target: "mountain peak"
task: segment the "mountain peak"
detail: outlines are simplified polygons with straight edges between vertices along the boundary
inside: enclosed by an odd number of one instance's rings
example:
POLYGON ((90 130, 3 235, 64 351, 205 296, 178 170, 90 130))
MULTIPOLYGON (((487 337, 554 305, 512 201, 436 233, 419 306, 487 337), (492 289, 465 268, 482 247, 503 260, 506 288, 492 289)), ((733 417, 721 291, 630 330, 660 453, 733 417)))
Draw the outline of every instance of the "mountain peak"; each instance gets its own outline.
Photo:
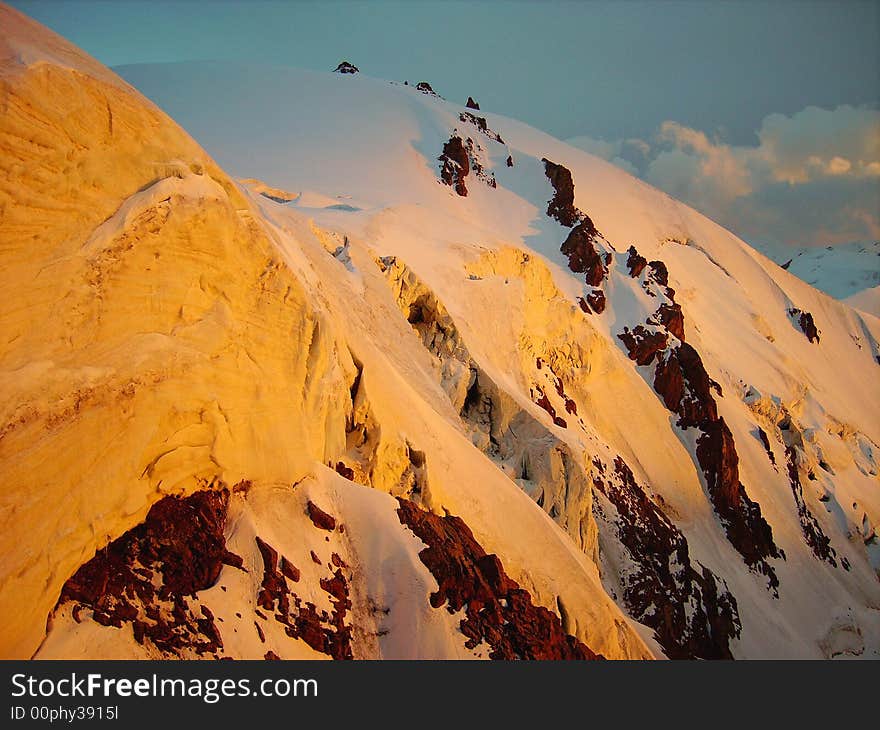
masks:
POLYGON ((521 122, 445 101, 425 81, 416 88, 367 77, 345 84, 327 72, 208 62, 127 66, 120 73, 174 117, 176 123, 130 87, 69 68, 51 35, 11 32, 5 48, 30 44, 41 65, 3 80, 10 102, 0 120, 0 241, 0 323, 5 336, 0 343, 0 472, 12 510, 0 510, 0 652, 7 656, 165 658, 699 658, 880 656, 880 553, 878 321, 813 289, 707 218, 615 167, 521 122))
POLYGON ((355 74, 359 72, 358 68, 346 60, 341 61, 334 71, 335 73, 346 74, 355 74))

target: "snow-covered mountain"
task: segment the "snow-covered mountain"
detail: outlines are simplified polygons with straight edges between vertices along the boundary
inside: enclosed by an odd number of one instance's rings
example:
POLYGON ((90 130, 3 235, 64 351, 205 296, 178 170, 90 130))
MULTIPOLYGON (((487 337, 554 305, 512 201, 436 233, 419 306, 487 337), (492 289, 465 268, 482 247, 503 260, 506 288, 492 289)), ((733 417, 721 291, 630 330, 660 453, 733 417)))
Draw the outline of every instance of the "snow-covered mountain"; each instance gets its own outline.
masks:
POLYGON ((877 486, 880 321, 814 289, 707 219, 613 166, 523 124, 442 99, 427 88, 344 74, 222 64, 174 64, 120 68, 127 83, 47 30, 0 5, 0 232, 4 302, 0 309, 0 469, 6 486, 0 508, 0 653, 5 656, 70 657, 590 658, 879 656, 880 652, 880 493, 877 486))
POLYGON ((868 289, 865 289, 847 297, 845 300, 850 306, 877 317, 880 317, 880 286, 876 286, 868 289))
POLYGON ((880 242, 866 243, 855 243, 823 247, 779 248, 766 252, 781 266, 818 289, 876 316, 880 316, 880 242))

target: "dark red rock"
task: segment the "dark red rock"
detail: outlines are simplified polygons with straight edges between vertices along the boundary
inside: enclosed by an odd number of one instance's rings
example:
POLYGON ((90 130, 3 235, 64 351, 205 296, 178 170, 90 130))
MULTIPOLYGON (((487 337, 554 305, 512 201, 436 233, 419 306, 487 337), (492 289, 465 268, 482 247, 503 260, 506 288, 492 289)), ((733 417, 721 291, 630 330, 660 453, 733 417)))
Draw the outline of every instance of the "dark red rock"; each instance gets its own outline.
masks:
POLYGON ((553 379, 554 387, 557 393, 561 397, 565 397, 564 385, 562 381, 551 369, 551 374, 553 379))
POLYGON ((818 331, 814 322, 812 314, 798 309, 790 309, 789 314, 792 318, 796 318, 797 324, 810 342, 819 343, 820 340, 818 331))
POLYGON ((469 96, 466 103, 466 107, 472 109, 476 110, 480 110, 480 106, 473 98, 469 96))
POLYGON ((355 476, 354 471, 343 462, 342 461, 338 461, 335 466, 335 471, 346 479, 353 481, 355 476))
POLYGON ((763 517, 759 505, 751 500, 739 480, 738 457, 733 437, 723 418, 701 424, 702 435, 697 439, 696 456, 705 476, 707 488, 711 501, 725 528, 729 541, 740 553, 747 564, 767 576, 770 588, 775 591, 779 584, 774 570, 766 561, 767 557, 780 558, 781 554, 773 540, 772 529, 763 517))
POLYGON ((674 413, 678 413, 685 393, 685 383, 681 367, 676 357, 671 354, 667 357, 659 359, 655 369, 655 375, 653 385, 655 391, 661 396, 667 409, 674 413))
POLYGON ((261 607, 270 612, 277 609, 286 612, 289 605, 288 588, 283 576, 278 570, 278 553, 269 545, 259 537, 255 538, 261 554, 264 566, 264 571, 261 586, 257 596, 257 604, 261 607))
POLYGON ((606 298, 604 292, 600 289, 594 289, 587 297, 587 302, 590 306, 597 314, 601 314, 606 309, 606 298))
POLYGON ((694 427, 702 427, 703 423, 718 420, 717 407, 711 392, 714 383, 708 374, 697 351, 687 343, 683 343, 659 359, 655 370, 654 389, 662 397, 667 408, 679 415, 678 425, 683 428, 694 427))
POLYGON ((647 261, 643 256, 639 255, 634 246, 630 246, 628 250, 628 256, 626 264, 632 278, 637 278, 647 265, 647 261))
MULTIPOLYGON (((696 428, 701 432, 697 439, 695 456, 706 480, 709 497, 731 543, 740 553, 749 567, 767 576, 769 588, 777 594, 778 578, 768 558, 785 558, 773 541, 772 530, 762 515, 760 505, 750 499, 739 480, 738 456, 732 434, 719 414, 712 390, 721 396, 721 386, 708 375, 698 351, 684 341, 684 318, 680 306, 674 302, 674 291, 668 287, 668 271, 663 261, 648 261, 649 278, 664 288, 672 304, 663 303, 647 322, 662 327, 682 341, 676 348, 669 348, 666 334, 648 330, 639 325, 618 335, 626 347, 631 358, 641 365, 650 364, 656 357, 653 386, 669 411, 678 414, 677 426, 683 429, 696 428)), ((628 261, 632 273, 642 266, 635 248, 630 247, 628 261)))
POLYGON ((338 568, 331 579, 320 579, 320 585, 323 590, 338 601, 346 603, 348 595, 346 582, 340 568, 338 568))
POLYGON ((423 81, 416 84, 416 89, 420 92, 436 96, 436 93, 428 82, 423 81))
POLYGON ((807 337, 809 341, 818 343, 820 340, 818 332, 813 319, 812 314, 808 312, 805 312, 800 315, 799 320, 800 327, 807 337))
POLYGON ((312 604, 307 604, 305 608, 301 609, 295 621, 295 629, 293 633, 301 639, 314 650, 324 653, 329 653, 329 648, 327 638, 321 624, 321 617, 317 612, 312 604))
POLYGON ((264 656, 264 660, 273 660, 275 661, 280 660, 280 657, 272 651, 271 650, 266 652, 264 656))
POLYGON ((481 132, 491 139, 504 145, 504 141, 498 133, 489 128, 486 118, 475 115, 470 112, 462 112, 459 116, 460 121, 472 124, 481 132))
MULTIPOLYGON (((264 576, 257 600, 259 606, 273 612, 276 621, 284 625, 286 634, 294 638, 300 638, 317 651, 325 653, 336 659, 351 659, 353 655, 351 645, 351 627, 345 624, 346 612, 351 608, 347 581, 341 571, 341 564, 330 578, 319 578, 319 585, 331 598, 334 609, 332 615, 319 614, 312 603, 303 604, 299 596, 289 590, 285 577, 297 583, 300 579, 300 571, 285 558, 281 557, 281 573, 277 569, 278 553, 263 541, 257 538, 264 563, 264 576)), ((314 562, 320 566, 321 562, 312 550, 311 556, 314 562)), ((259 635, 263 638, 262 630, 255 621, 259 635)), ((265 618, 258 610, 254 613, 265 618)), ((343 562, 334 554, 338 563, 343 562)))
POLYGON ((276 572, 278 556, 278 553, 267 543, 258 536, 254 537, 261 555, 264 565, 264 571, 272 572, 276 572))
POLYGON ((563 166, 542 158, 545 168, 545 173, 554 190, 554 195, 548 203, 547 215, 567 227, 574 227, 581 219, 583 214, 574 206, 574 184, 570 170, 563 166))
POLYGON ((325 512, 318 507, 310 499, 307 503, 307 512, 312 522, 317 528, 329 531, 333 531, 336 526, 336 522, 335 518, 325 512))
POLYGON ((664 262, 657 260, 653 260, 647 263, 651 269, 651 275, 653 280, 665 287, 668 286, 668 270, 664 262))
POLYGON ((794 497, 804 538, 816 558, 823 560, 836 567, 836 551, 831 545, 830 539, 823 531, 818 521, 809 509, 805 502, 798 467, 798 453, 794 447, 788 446, 785 451, 788 475, 791 489, 794 497))
POLYGON ((93 621, 120 629, 124 623, 130 623, 139 643, 150 641, 163 652, 176 655, 186 647, 200 653, 215 653, 222 648, 222 638, 209 609, 203 605, 196 614, 185 599, 215 584, 224 563, 241 567, 242 559, 226 550, 224 531, 229 494, 226 488, 201 490, 187 497, 166 497, 152 506, 144 522, 112 542, 76 571, 62 588, 59 605, 70 600, 91 609, 93 621), (159 577, 158 591, 153 583, 154 575, 159 577), (140 620, 141 610, 146 618, 140 620))
POLYGON ((707 485, 714 502, 723 505, 722 511, 738 511, 741 495, 739 488, 738 459, 732 434, 722 418, 718 419, 702 425, 703 433, 698 440, 698 458, 707 474, 707 485))
MULTIPOLYGON (((736 601, 722 580, 700 565, 701 571, 692 564, 686 538, 640 486, 622 458, 616 457, 613 473, 604 478, 606 470, 599 459, 594 460, 599 475, 594 480, 594 485, 615 507, 617 513, 614 523, 620 541, 629 554, 635 569, 622 576, 625 603, 632 616, 655 630, 657 638, 669 657, 675 659, 732 659, 729 642, 740 635, 741 627, 736 601)), ((594 510, 597 520, 607 519, 595 499, 594 510)))
POLYGON ((299 582, 301 575, 300 570, 283 556, 282 555, 280 567, 282 575, 294 582, 299 582))
POLYGON ((534 402, 548 413, 553 420, 554 424, 562 428, 567 428, 567 422, 562 418, 558 416, 554 407, 550 402, 543 390, 540 386, 536 386, 536 390, 539 396, 534 402))
POLYGON ((655 321, 666 328, 668 332, 676 337, 683 342, 685 341, 684 326, 684 317, 680 305, 676 303, 669 304, 662 303, 651 319, 655 321))
POLYGON ((533 604, 529 593, 507 576, 499 558, 484 551, 467 526, 459 517, 448 515, 442 518, 418 507, 412 502, 398 497, 400 521, 427 545, 418 555, 438 583, 438 589, 429 599, 434 608, 446 607, 451 613, 464 609, 465 617, 460 624, 460 630, 467 639, 466 646, 472 649, 484 642, 489 645, 491 659, 594 659, 601 658, 573 636, 566 634, 559 617, 547 609, 533 604))
POLYGON ((457 194, 463 197, 467 197, 467 189, 465 180, 470 170, 470 159, 462 139, 453 134, 444 145, 442 155, 438 158, 441 163, 440 177, 443 183, 454 188, 457 194))
POLYGON ((506 160, 506 166, 510 168, 514 166, 514 162, 512 156, 510 155, 509 154, 506 160))
POLYGON ((668 342, 668 335, 662 331, 646 329, 643 325, 638 325, 631 331, 626 327, 623 333, 618 334, 618 338, 623 342, 627 349, 630 359, 635 360, 638 365, 646 365, 651 363, 657 353, 664 349, 668 342))
POLYGON ((568 259, 568 264, 571 271, 585 274, 585 282, 594 287, 598 287, 607 275, 607 267, 594 245, 599 234, 589 217, 583 215, 583 220, 570 231, 560 250, 568 259))

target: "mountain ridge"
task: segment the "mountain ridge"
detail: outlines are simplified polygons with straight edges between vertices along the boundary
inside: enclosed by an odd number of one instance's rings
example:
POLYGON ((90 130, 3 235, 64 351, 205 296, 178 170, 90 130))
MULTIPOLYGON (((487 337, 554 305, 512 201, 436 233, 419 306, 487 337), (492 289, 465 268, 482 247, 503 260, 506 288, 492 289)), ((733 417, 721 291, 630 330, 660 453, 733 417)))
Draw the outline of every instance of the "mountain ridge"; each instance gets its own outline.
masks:
MULTIPOLYGON (((47 327, 5 344, 0 361, 10 394, 4 405, 0 463, 17 488, 6 496, 6 553, 15 569, 0 575, 4 617, 23 596, 50 617, 47 636, 37 621, 12 623, 1 636, 3 653, 54 656, 229 656, 480 657, 535 652, 528 635, 501 637, 493 627, 510 605, 534 606, 552 635, 607 658, 876 655, 879 650, 877 560, 877 323, 794 278, 709 220, 607 164, 518 123, 359 74, 234 71, 234 65, 184 64, 125 71, 238 178, 264 180, 237 185, 178 127, 136 96, 65 78, 4 84, 4 93, 39 110, 64 109, 83 85, 106 104, 71 105, 43 146, 94 161, 107 215, 60 215, 58 227, 30 238, 10 227, 6 260, 23 262, 7 281, 20 302, 0 314, 23 333, 27 316, 41 316, 47 327), (126 557, 129 545, 164 527, 147 516, 190 514, 173 506, 207 491, 228 493, 222 521, 197 508, 196 528, 223 539, 231 565, 212 558, 194 597, 179 593, 172 558, 125 564, 133 579, 114 591, 74 575, 102 575, 101 549, 126 557), (543 159, 569 171, 573 227, 548 215, 559 192, 543 159), (124 168, 134 181, 125 192, 95 149, 128 153, 124 168), (22 522, 46 525, 48 548, 34 561, 22 522), (448 163, 468 194, 443 184, 444 145, 455 137, 462 143, 448 163), (103 433, 124 433, 126 448, 102 447, 103 465, 87 447, 103 433), (449 529, 467 550, 447 554, 423 540, 449 529), (144 155, 134 145, 147 128, 162 144, 144 155), (463 524, 415 518, 401 503, 463 524), (278 202, 278 190, 298 191, 304 204, 278 202), (97 145, 111 111, 114 133, 97 145), (154 597, 141 581, 164 579, 154 597), (66 316, 53 330, 51 312, 66 316)), ((65 188, 67 170, 36 157, 41 174, 3 192, 14 208, 25 209, 21 188, 43 184, 47 194, 82 206, 82 192, 65 188)), ((31 142, 18 128, 19 147, 0 151, 8 162, 31 142)))

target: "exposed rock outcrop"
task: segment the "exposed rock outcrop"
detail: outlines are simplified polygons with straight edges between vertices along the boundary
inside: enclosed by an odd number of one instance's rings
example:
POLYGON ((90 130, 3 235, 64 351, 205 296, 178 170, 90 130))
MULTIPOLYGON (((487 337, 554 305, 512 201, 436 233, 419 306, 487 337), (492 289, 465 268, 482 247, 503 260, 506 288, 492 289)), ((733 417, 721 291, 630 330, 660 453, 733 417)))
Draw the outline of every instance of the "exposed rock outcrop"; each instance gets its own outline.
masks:
POLYGON ((482 133, 494 141, 504 144, 504 141, 498 133, 488 127, 487 121, 485 117, 481 117, 469 112, 462 112, 459 116, 460 121, 474 125, 482 133))
POLYGON ((489 187, 496 188, 497 184, 493 173, 485 169, 487 155, 481 145, 470 137, 463 140, 455 130, 448 141, 444 143, 443 152, 437 159, 441 162, 440 171, 441 182, 454 188, 457 194, 463 197, 467 197, 468 191, 465 180, 470 172, 489 187))
POLYGON ((678 338, 681 342, 685 342, 684 323, 684 318, 680 304, 674 303, 669 304, 665 303, 661 304, 649 321, 663 326, 668 332, 678 338))
POLYGON ((798 453, 794 446, 787 446, 785 452, 788 477, 797 508, 802 531, 805 539, 813 553, 818 559, 823 560, 836 567, 837 563, 835 550, 831 545, 830 540, 823 530, 815 517, 811 512, 805 502, 799 471, 799 462, 798 453))
POLYGON ((315 504, 309 500, 307 504, 307 510, 309 517, 314 525, 320 529, 329 531, 333 531, 336 527, 336 522, 335 518, 322 510, 315 504))
POLYGON ((580 221, 583 215, 574 205, 574 184, 570 170, 564 166, 550 161, 545 158, 541 158, 545 168, 545 173, 554 190, 554 194, 548 203, 546 214, 566 227, 573 227, 580 221))
MULTIPOLYGON (((771 448, 771 439, 783 446, 785 471, 797 511, 801 531, 805 542, 815 557, 833 566, 850 570, 849 559, 838 554, 808 503, 810 491, 815 498, 816 486, 805 493, 806 483, 817 484, 817 470, 827 478, 835 473, 812 429, 804 428, 796 414, 800 406, 799 402, 787 403, 778 398, 761 394, 756 388, 750 386, 744 394, 743 399, 757 419, 769 430, 769 434, 761 426, 757 426, 757 433, 772 464, 776 467, 776 459, 771 448)), ((865 457, 873 453, 873 446, 864 436, 838 424, 833 419, 828 422, 827 432, 842 440, 856 468, 868 476, 876 477, 876 470, 865 457)), ((818 502, 826 504, 835 497, 824 488, 819 487, 818 502)))
POLYGON ((469 95, 466 103, 466 107, 472 109, 476 110, 480 110, 479 104, 469 95))
POLYGON ((441 162, 440 175, 443 183, 454 188, 457 194, 465 198, 468 194, 465 179, 470 171, 470 160, 462 138, 454 134, 444 145, 442 155, 438 158, 441 162))
MULTIPOLYGON (((257 541, 263 561, 264 575, 256 603, 282 625, 287 636, 304 641, 310 648, 338 660, 353 658, 352 643, 352 627, 346 623, 347 613, 353 607, 349 595, 349 584, 343 571, 344 565, 340 562, 329 578, 319 578, 319 586, 329 596, 332 607, 330 614, 317 608, 314 603, 302 600, 299 595, 288 586, 287 579, 298 583, 300 574, 285 557, 281 557, 281 569, 279 570, 277 551, 257 536, 257 541)), ((322 565, 319 559, 315 564, 322 565)), ((312 550, 313 561, 316 556, 312 550)), ((258 632, 262 631, 257 623, 258 632)))
POLYGON ((345 60, 338 65, 334 71, 335 73, 346 74, 355 74, 359 72, 359 70, 357 67, 345 60))
POLYGON ((697 351, 687 343, 683 343, 664 353, 658 360, 655 371, 654 386, 669 410, 679 415, 678 425, 683 428, 700 427, 705 423, 718 420, 717 406, 712 395, 712 390, 717 387, 708 374, 697 351))
POLYGON ((595 313, 600 314, 605 310, 607 300, 604 293, 601 289, 594 289, 586 296, 586 301, 595 313))
POLYGON ((748 497, 745 488, 739 480, 739 459, 733 437, 723 418, 716 420, 703 422, 699 427, 702 433, 697 440, 696 455, 705 477, 709 495, 716 512, 724 525, 728 539, 742 556, 747 564, 767 576, 769 588, 775 592, 779 584, 775 571, 766 560, 770 558, 781 558, 782 554, 773 541, 772 529, 763 517, 759 505, 748 497))
POLYGON ((599 498, 594 501, 594 512, 599 523, 611 526, 615 532, 613 537, 622 543, 634 568, 622 570, 623 600, 633 617, 654 629, 658 639, 669 657, 675 659, 701 658, 705 659, 732 658, 730 640, 740 636, 741 626, 736 601, 723 581, 706 568, 692 563, 686 538, 638 483, 623 459, 617 457, 611 470, 598 459, 594 459, 594 485, 608 503, 599 498))
POLYGON ((574 205, 574 185, 571 173, 567 168, 543 158, 545 173, 554 189, 554 195, 548 203, 547 215, 572 228, 560 247, 560 251, 568 259, 568 266, 571 271, 584 275, 584 282, 590 288, 586 292, 586 296, 577 299, 579 305, 585 313, 601 314, 606 308, 607 298, 602 286, 608 276, 608 268, 612 261, 612 255, 604 243, 600 243, 601 235, 591 219, 574 205))
POLYGON ((229 492, 217 484, 215 488, 199 491, 185 498, 167 496, 152 507, 145 521, 108 545, 80 568, 64 584, 58 606, 68 602, 75 602, 74 617, 80 617, 84 608, 90 610, 92 619, 100 624, 121 628, 124 623, 131 624, 138 643, 149 641, 165 654, 178 655, 188 649, 198 654, 215 654, 223 649, 223 641, 210 610, 195 601, 197 594, 215 583, 224 564, 242 568, 242 558, 227 551, 224 533, 229 492))
POLYGON ((762 515, 760 506, 749 498, 739 479, 739 460, 732 433, 718 411, 712 392, 721 395, 721 386, 709 376, 698 352, 685 341, 684 316, 681 307, 675 301, 675 291, 668 286, 669 276, 665 263, 658 260, 647 262, 630 246, 626 263, 632 277, 648 270, 645 284, 650 280, 656 288, 652 291, 646 287, 648 293, 665 299, 647 320, 648 327, 637 325, 631 330, 627 327, 618 336, 627 349, 630 358, 640 365, 648 365, 655 361, 653 386, 668 410, 679 415, 677 426, 682 429, 698 429, 695 456, 706 482, 708 495, 730 541, 750 567, 767 576, 769 589, 776 594, 779 581, 768 559, 784 557, 773 541, 771 528, 762 515))
POLYGON ((634 246, 630 246, 628 250, 628 256, 626 264, 628 268, 631 277, 636 278, 640 276, 640 275, 647 265, 647 260, 637 252, 634 246))
POLYGON ((568 259, 569 268, 576 273, 583 273, 587 284, 594 287, 599 286, 606 276, 608 271, 605 257, 600 254, 595 245, 599 234, 589 217, 581 214, 581 220, 572 229, 563 243, 560 250, 568 259))
POLYGON ((467 638, 466 646, 471 649, 485 643, 489 648, 489 657, 493 659, 597 659, 601 658, 576 638, 565 632, 560 617, 547 609, 533 604, 531 595, 507 575, 497 555, 487 554, 474 537, 470 529, 459 517, 448 515, 441 517, 421 509, 408 500, 398 499, 400 521, 428 546, 418 554, 421 560, 437 581, 439 588, 429 599, 434 608, 446 607, 451 615, 463 610, 464 616, 460 623, 460 631, 467 638))
POLYGON ((553 422, 553 424, 561 428, 567 428, 567 422, 562 417, 557 415, 555 408, 551 403, 547 396, 540 386, 535 386, 533 397, 535 403, 549 414, 553 422))
POLYGON ((812 314, 796 308, 789 308, 788 313, 790 318, 800 329, 811 343, 818 343, 820 340, 819 333, 814 321, 812 314))
POLYGON ((653 361, 657 353, 666 348, 668 336, 665 332, 655 329, 648 329, 642 325, 637 325, 632 331, 627 328, 617 336, 626 346, 630 359, 634 360, 639 365, 648 365, 653 361))

